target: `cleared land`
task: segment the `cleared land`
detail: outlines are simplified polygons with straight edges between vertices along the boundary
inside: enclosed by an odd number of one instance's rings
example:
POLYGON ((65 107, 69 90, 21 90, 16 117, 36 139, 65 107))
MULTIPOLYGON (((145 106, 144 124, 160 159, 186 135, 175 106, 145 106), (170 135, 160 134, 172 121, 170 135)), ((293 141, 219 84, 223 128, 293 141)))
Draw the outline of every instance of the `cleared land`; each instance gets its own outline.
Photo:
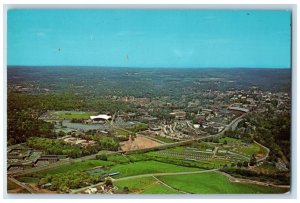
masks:
POLYGON ((134 140, 130 139, 128 141, 122 142, 120 143, 121 147, 122 150, 125 151, 141 149, 154 147, 161 146, 162 144, 148 138, 143 136, 137 136, 134 140))
POLYGON ((262 194, 283 193, 287 192, 287 189, 271 187, 267 186, 259 186, 254 184, 234 183, 230 182, 228 178, 220 173, 214 172, 206 172, 208 173, 197 174, 193 174, 173 176, 159 176, 158 179, 175 189, 189 193, 200 194, 257 194, 261 193, 262 194))

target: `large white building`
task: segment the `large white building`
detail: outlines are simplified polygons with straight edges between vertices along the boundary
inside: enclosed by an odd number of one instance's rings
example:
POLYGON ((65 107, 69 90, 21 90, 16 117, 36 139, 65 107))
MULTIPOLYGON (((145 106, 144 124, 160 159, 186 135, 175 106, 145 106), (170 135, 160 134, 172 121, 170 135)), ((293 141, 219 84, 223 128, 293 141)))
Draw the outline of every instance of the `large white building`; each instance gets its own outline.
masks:
POLYGON ((90 116, 90 119, 94 121, 109 120, 111 119, 111 116, 104 114, 99 114, 101 115, 94 116, 90 116))

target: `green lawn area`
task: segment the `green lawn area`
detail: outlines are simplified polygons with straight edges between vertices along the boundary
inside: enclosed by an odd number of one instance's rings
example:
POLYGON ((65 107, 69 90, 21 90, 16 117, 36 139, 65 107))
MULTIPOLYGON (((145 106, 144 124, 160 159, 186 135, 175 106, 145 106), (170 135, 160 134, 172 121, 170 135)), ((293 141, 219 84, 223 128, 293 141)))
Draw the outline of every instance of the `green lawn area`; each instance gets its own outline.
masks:
POLYGON ((93 160, 88 160, 84 161, 61 166, 56 168, 45 170, 42 171, 36 174, 33 174, 34 177, 44 177, 47 175, 54 175, 59 173, 76 172, 83 171, 94 168, 95 167, 103 166, 104 167, 113 165, 115 163, 109 162, 111 161, 93 160))
POLYGON ((204 142, 200 142, 202 143, 197 144, 196 148, 197 148, 201 151, 206 151, 204 150, 209 149, 213 150, 217 144, 204 142))
POLYGON ((52 114, 56 115, 61 119, 74 119, 72 118, 81 119, 89 119, 90 116, 95 115, 98 113, 96 112, 83 112, 77 111, 79 112, 73 111, 68 112, 60 111, 62 112, 57 111, 59 112, 55 112, 52 114))
POLYGON ((158 182, 155 178, 151 177, 142 177, 144 178, 139 178, 114 182, 114 186, 115 184, 119 189, 119 191, 121 191, 125 188, 123 187, 128 187, 129 189, 129 193, 151 194, 180 194, 175 190, 173 190, 165 186, 158 182))
POLYGON ((113 131, 119 134, 120 135, 128 135, 129 133, 130 132, 120 129, 114 129, 113 131))
POLYGON ((183 194, 181 193, 176 190, 169 188, 166 186, 160 183, 156 183, 152 185, 144 190, 141 194, 183 194))
POLYGON ((260 150, 260 146, 254 143, 252 144, 250 144, 250 145, 237 148, 237 152, 243 153, 249 156, 251 156, 253 154, 257 154, 260 150))
POLYGON ((173 143, 176 142, 172 139, 166 137, 156 136, 154 138, 163 142, 168 143, 173 143))
POLYGON ((116 165, 110 168, 111 169, 107 172, 120 172, 120 174, 115 176, 113 176, 117 178, 130 176, 143 174, 156 173, 178 172, 189 171, 196 171, 201 169, 196 168, 180 166, 156 161, 141 161, 139 162, 135 162, 133 163, 116 165))
POLYGON ((254 184, 233 183, 229 181, 227 177, 222 174, 215 172, 206 172, 208 173, 197 174, 193 174, 173 176, 159 176, 158 178, 165 183, 170 186, 176 189, 190 193, 199 194, 255 194, 259 193, 264 194, 279 193, 283 193, 287 191, 286 189, 271 187, 254 185, 254 184))
POLYGON ((29 183, 34 183, 39 181, 39 178, 32 177, 28 177, 24 176, 25 177, 18 177, 17 179, 22 182, 29 183))
POLYGON ((125 155, 115 154, 113 155, 109 155, 108 157, 108 161, 109 161, 117 163, 126 163, 130 162, 129 158, 125 155))
POLYGON ((226 140, 228 144, 242 143, 241 142, 241 140, 239 139, 228 137, 222 137, 224 138, 220 138, 219 141, 221 143, 222 143, 226 140))

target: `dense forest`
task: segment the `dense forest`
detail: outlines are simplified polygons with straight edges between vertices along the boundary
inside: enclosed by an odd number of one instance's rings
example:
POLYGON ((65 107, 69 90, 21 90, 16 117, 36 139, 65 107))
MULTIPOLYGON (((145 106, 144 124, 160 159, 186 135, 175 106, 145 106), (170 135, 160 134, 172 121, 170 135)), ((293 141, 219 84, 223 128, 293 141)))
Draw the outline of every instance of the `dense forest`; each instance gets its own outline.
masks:
POLYGON ((275 157, 280 157, 284 160, 290 162, 291 153, 290 149, 291 141, 290 143, 291 137, 291 117, 290 113, 282 113, 268 112, 266 113, 253 113, 249 114, 246 118, 247 121, 256 126, 256 128, 253 135, 253 139, 262 144, 266 146, 270 149, 270 158, 269 156, 270 161, 274 161, 275 157))
POLYGON ((115 101, 109 101, 100 97, 98 98, 91 99, 84 97, 76 96, 69 94, 52 94, 30 95, 22 93, 15 93, 9 92, 7 100, 7 112, 8 124, 7 122, 8 130, 8 144, 13 144, 25 142, 30 137, 34 136, 52 138, 56 137, 54 130, 54 125, 37 118, 48 110, 81 110, 102 112, 131 111, 135 111, 131 104, 115 101))

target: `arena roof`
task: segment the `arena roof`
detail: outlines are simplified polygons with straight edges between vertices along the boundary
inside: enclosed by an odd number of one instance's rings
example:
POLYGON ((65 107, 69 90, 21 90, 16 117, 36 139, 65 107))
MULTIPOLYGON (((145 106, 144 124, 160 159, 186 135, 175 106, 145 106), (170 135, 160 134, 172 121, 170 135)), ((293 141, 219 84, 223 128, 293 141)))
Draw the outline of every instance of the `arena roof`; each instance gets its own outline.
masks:
POLYGON ((94 116, 90 116, 90 119, 94 120, 95 119, 101 119, 106 120, 111 119, 111 116, 104 114, 99 114, 101 115, 94 116))

